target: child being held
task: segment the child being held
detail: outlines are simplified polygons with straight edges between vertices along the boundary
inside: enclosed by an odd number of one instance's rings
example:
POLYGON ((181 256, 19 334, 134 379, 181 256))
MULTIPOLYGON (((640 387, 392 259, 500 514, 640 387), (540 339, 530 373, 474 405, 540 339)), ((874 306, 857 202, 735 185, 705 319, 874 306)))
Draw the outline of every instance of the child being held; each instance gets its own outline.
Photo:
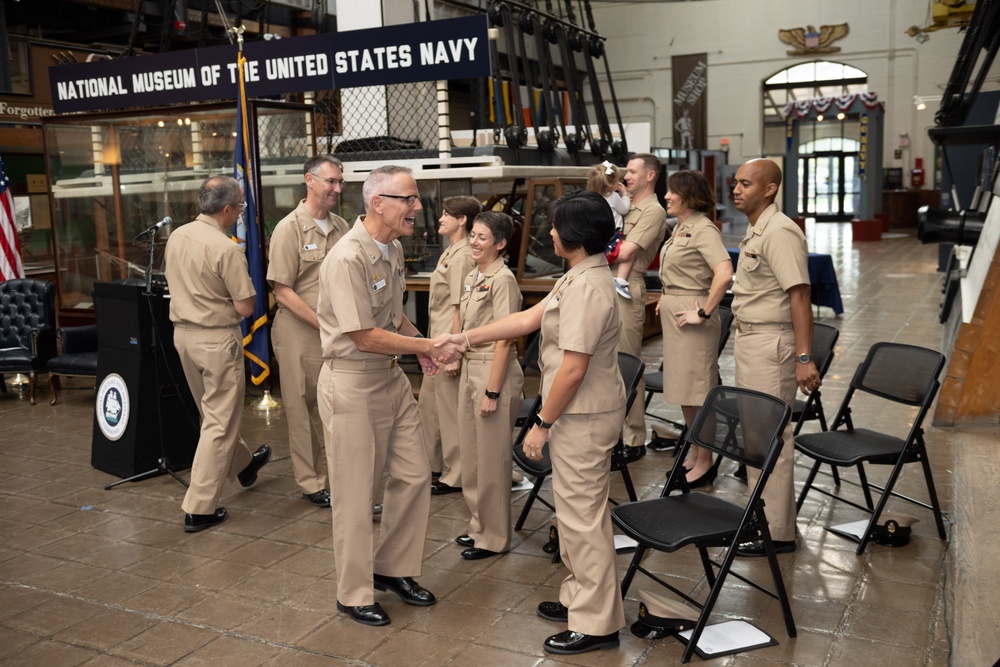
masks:
MULTIPOLYGON (((628 212, 631 205, 625 186, 621 179, 622 173, 620 168, 607 160, 593 167, 589 175, 587 188, 602 195, 608 203, 613 213, 615 224, 615 233, 608 245, 605 254, 611 264, 617 259, 620 247, 624 237, 623 228, 624 220, 623 216, 628 212)), ((617 293, 627 299, 632 299, 627 280, 633 261, 622 261, 615 266, 615 285, 617 293)))

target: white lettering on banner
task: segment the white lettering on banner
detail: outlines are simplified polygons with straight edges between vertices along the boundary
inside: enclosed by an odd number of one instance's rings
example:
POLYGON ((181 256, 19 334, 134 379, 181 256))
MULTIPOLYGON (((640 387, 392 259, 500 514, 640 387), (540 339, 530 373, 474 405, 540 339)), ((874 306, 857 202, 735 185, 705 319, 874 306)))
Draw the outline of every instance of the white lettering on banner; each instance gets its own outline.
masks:
POLYGON ((707 81, 704 75, 707 69, 707 64, 702 61, 698 61, 681 88, 675 96, 673 101, 675 105, 680 105, 686 103, 692 106, 700 98, 707 86, 707 81))
POLYGON ((306 76, 321 76, 329 73, 329 66, 327 54, 310 54, 269 59, 265 61, 266 80, 275 80, 293 78, 298 78, 306 76))
POLYGON ((60 100, 104 97, 115 95, 124 95, 130 92, 124 85, 121 76, 106 77, 85 79, 57 83, 57 93, 60 100))
POLYGON ((335 72, 342 74, 350 72, 369 71, 388 69, 408 68, 412 66, 411 46, 407 45, 377 47, 370 49, 341 51, 334 53, 335 72))
POLYGON ((463 38, 444 41, 430 42, 424 42, 420 44, 421 60, 421 65, 428 65, 447 64, 459 62, 463 59, 463 50, 468 49, 468 58, 470 62, 475 60, 474 51, 478 38, 463 38))
POLYGON ((197 87, 195 68, 178 69, 138 73, 132 75, 133 90, 137 93, 193 88, 197 87))
MULTIPOLYGON (((244 82, 256 82, 260 81, 259 68, 259 62, 248 60, 244 66, 244 82)), ((230 83, 236 84, 237 80, 238 63, 228 63, 227 66, 230 76, 230 83)))

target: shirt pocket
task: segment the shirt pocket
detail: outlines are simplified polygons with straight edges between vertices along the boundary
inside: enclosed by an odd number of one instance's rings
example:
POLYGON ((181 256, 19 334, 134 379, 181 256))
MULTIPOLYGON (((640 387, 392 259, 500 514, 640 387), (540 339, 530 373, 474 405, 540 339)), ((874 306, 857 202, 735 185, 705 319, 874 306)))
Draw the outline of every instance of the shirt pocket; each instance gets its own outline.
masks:
POLYGON ((318 262, 322 262, 325 257, 325 253, 323 249, 319 248, 307 249, 300 250, 299 256, 300 262, 307 265, 318 262))

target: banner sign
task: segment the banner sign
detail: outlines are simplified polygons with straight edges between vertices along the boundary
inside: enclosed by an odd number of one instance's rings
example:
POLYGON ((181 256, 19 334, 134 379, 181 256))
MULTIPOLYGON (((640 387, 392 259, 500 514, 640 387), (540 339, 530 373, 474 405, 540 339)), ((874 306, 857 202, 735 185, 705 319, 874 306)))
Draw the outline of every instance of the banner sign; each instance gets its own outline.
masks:
POLYGON ((707 148, 707 54, 672 56, 671 64, 673 95, 673 148, 686 150, 707 148))
MULTIPOLYGON (((490 76, 486 15, 420 23, 418 30, 410 24, 268 41, 245 42, 244 51, 247 61, 244 78, 248 97, 280 96, 286 93, 490 76)), ((79 64, 56 65, 48 69, 55 113, 84 112, 233 99, 238 98, 236 44, 79 64)))

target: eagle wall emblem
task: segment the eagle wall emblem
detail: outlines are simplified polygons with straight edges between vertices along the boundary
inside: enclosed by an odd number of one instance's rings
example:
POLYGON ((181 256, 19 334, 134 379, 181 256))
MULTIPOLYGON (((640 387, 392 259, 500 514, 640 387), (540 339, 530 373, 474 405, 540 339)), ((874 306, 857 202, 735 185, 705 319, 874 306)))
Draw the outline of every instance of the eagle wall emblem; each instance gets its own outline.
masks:
POLYGON ((789 56, 795 56, 819 53, 835 53, 841 51, 840 47, 832 46, 834 42, 848 35, 850 26, 846 23, 835 25, 823 25, 817 30, 813 25, 808 25, 804 28, 782 29, 778 31, 779 40, 795 48, 786 52, 789 56))

